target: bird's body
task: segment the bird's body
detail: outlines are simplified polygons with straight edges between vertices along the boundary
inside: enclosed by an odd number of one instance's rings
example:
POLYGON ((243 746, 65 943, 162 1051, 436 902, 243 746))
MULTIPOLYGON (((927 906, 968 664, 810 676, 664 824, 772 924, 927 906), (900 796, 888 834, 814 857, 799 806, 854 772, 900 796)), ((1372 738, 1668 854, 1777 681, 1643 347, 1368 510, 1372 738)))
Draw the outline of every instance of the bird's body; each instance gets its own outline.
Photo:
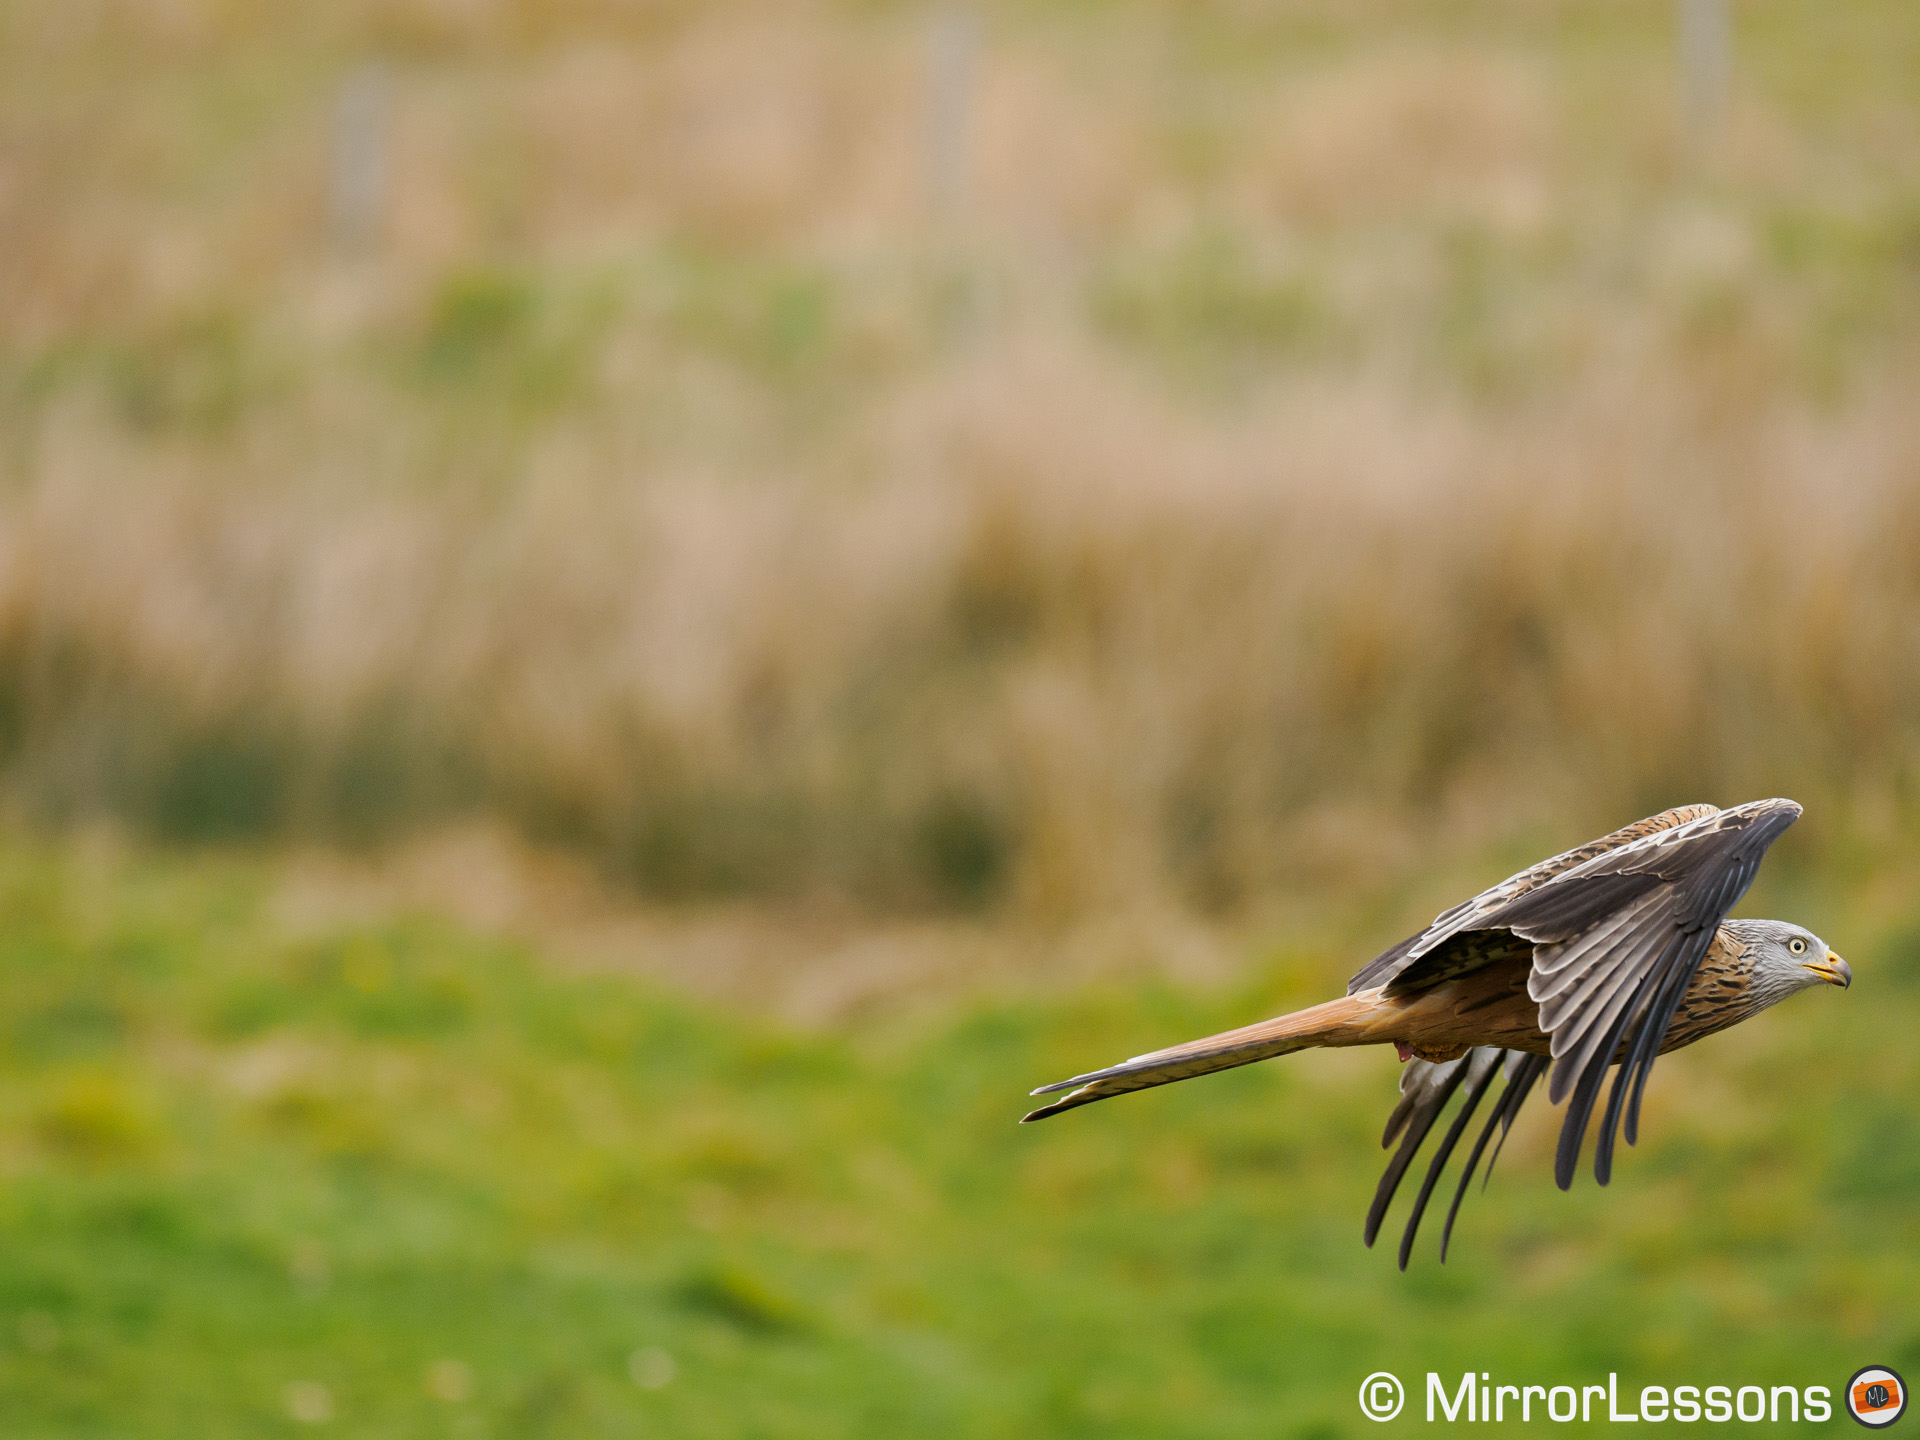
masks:
MULTIPOLYGON (((1222 1046, 1284 1038, 1295 1040, 1286 1050, 1388 1044, 1404 1048, 1407 1057, 1443 1064, 1481 1045, 1550 1057, 1552 1037, 1539 1027, 1540 1006, 1526 992, 1532 965, 1532 945, 1509 941, 1476 970, 1409 993, 1395 994, 1383 985, 1252 1026, 1191 1043, 1209 1056, 1222 1046)), ((1753 984, 1753 938, 1740 935, 1741 921, 1720 926, 1682 996, 1658 1054, 1667 1054, 1746 1019, 1781 997, 1753 984)), ((1156 1053, 1170 1060, 1187 1046, 1156 1053)))
POLYGON ((1429 1194, 1475 1107, 1504 1067, 1509 1081, 1469 1159, 1453 1209, 1497 1125, 1503 1135, 1532 1087, 1553 1064, 1549 1092, 1554 1103, 1571 1094, 1555 1169, 1562 1189, 1569 1185, 1585 1128, 1608 1070, 1616 1074, 1595 1148, 1596 1177, 1607 1183, 1618 1122, 1633 1143, 1643 1085, 1656 1057, 1739 1023, 1803 987, 1851 984, 1848 966, 1811 933, 1783 922, 1724 918, 1752 880, 1766 846, 1801 813, 1795 802, 1770 799, 1722 811, 1700 804, 1664 812, 1536 865, 1437 917, 1434 923, 1361 968, 1344 996, 1301 1011, 1148 1054, 1035 1092, 1072 1092, 1024 1117, 1033 1121, 1108 1097, 1304 1049, 1392 1043, 1408 1067, 1383 1143, 1406 1135, 1383 1180, 1366 1228, 1370 1245, 1406 1165, 1456 1090, 1465 1085, 1468 1097, 1430 1168, 1400 1249, 1403 1267, 1429 1194))

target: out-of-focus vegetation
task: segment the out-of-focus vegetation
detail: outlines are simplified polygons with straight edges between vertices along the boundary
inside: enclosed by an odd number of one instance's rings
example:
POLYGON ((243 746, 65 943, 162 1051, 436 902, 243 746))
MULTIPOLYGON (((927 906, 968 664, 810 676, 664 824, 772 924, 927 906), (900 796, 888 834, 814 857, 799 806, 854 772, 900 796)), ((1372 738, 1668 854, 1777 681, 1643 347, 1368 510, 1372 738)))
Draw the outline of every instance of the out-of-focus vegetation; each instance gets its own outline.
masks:
POLYGON ((39 823, 110 814, 163 838, 378 838, 484 809, 656 896, 773 895, 1069 915, 1126 901, 1233 911, 1266 894, 1403 864, 1437 833, 1479 845, 1578 819, 1588 833, 1671 802, 1788 793, 1814 804, 1824 840, 1882 849, 1910 837, 1920 710, 1920 356, 1920 15, 1904 0, 1739 4, 1733 88, 1718 130, 1689 138, 1681 119, 1669 4, 1002 5, 957 28, 912 5, 563 3, 125 4, 22 1, 0 11, 0 770, 13 815, 39 823))
POLYGON ((1517 1128, 1489 1191, 1471 1198, 1444 1269, 1425 1239, 1407 1276, 1359 1241, 1396 1068, 1384 1052, 1310 1054, 1104 1105, 1037 1128, 1014 1126, 1023 1088, 1132 1049, 1220 1027, 1321 994, 1344 970, 1323 955, 1280 948, 1228 993, 1108 986, 1103 996, 976 1005, 823 1038, 700 1011, 618 979, 561 978, 537 956, 428 919, 289 929, 264 866, 14 849, 0 856, 0 1405, 8 1436, 352 1434, 358 1436, 1011 1437, 1359 1434, 1358 1380, 1384 1367, 1419 1387, 1425 1371, 1489 1370, 1516 1383, 1749 1384, 1839 1385, 1863 1363, 1920 1369, 1911 1031, 1920 1011, 1920 915, 1799 907, 1829 934, 1853 934, 1859 994, 1819 991, 1658 1067, 1646 1130, 1608 1190, 1552 1188, 1553 1114, 1534 1113, 1517 1128))

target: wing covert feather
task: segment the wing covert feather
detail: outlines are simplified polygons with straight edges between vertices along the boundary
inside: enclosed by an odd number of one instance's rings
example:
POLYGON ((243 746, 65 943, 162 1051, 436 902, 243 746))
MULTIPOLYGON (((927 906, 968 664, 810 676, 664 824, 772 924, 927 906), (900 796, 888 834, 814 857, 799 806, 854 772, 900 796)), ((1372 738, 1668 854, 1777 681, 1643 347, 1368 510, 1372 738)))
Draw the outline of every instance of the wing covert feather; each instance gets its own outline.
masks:
POLYGON ((1441 913, 1425 930, 1394 945, 1356 972, 1348 986, 1348 994, 1390 982, 1430 950, 1463 929, 1486 928, 1495 912, 1551 881, 1602 856, 1652 836, 1717 814, 1716 808, 1705 803, 1674 807, 1529 867, 1472 898, 1441 913))

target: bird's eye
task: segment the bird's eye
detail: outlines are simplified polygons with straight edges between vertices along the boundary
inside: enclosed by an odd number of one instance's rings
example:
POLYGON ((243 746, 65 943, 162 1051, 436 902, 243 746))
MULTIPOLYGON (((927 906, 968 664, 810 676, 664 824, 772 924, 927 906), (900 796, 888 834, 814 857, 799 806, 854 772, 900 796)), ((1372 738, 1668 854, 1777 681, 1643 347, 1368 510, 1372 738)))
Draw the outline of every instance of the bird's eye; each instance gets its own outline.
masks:
POLYGON ((1789 948, 1792 953, 1796 955, 1804 953, 1807 950, 1806 941, 1796 938, 1789 942, 1789 948))

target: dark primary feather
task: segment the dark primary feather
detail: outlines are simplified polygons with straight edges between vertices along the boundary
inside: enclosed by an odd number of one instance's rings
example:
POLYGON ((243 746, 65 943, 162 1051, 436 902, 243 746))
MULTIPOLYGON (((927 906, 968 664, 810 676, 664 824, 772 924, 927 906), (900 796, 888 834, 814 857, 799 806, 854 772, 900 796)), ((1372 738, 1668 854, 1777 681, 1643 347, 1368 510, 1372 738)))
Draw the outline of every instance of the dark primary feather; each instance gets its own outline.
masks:
MULTIPOLYGON (((1444 1263, 1458 1210, 1483 1152, 1496 1127, 1500 1130, 1500 1139, 1487 1163, 1487 1170, 1483 1185, 1490 1179, 1493 1166, 1514 1119, 1532 1088, 1549 1063, 1546 1057, 1510 1051, 1506 1055, 1507 1086, 1471 1151, 1461 1176, 1443 1228, 1439 1259, 1444 1263)), ((1405 1248, 1410 1250, 1412 1237, 1410 1232, 1405 1248)))
POLYGON ((1448 1211, 1440 1249, 1443 1262, 1460 1204, 1490 1140, 1498 1129, 1502 1142, 1532 1087, 1549 1063, 1546 1057, 1479 1046, 1461 1058, 1447 1062, 1410 1061, 1402 1077, 1402 1097, 1389 1119, 1382 1141, 1383 1147, 1405 1133, 1379 1184, 1366 1221, 1365 1242, 1372 1246, 1404 1174, 1456 1091, 1465 1088, 1466 1097, 1432 1159, 1405 1226, 1398 1252, 1399 1267, 1404 1271, 1433 1190, 1479 1104, 1504 1069, 1508 1081, 1471 1150, 1448 1211))
POLYGON ((1499 1070, 1502 1051, 1482 1047, 1461 1058, 1467 1063, 1463 1084, 1466 1092, 1464 1102, 1435 1153, 1414 1203, 1398 1252, 1398 1265, 1403 1272, 1408 1263, 1418 1227, 1437 1182, 1468 1123, 1499 1070))
POLYGON ((1364 1242, 1371 1247, 1402 1176, 1427 1135, 1466 1074, 1469 1055, 1449 1062, 1409 1061, 1401 1079, 1402 1097, 1390 1116, 1382 1140, 1383 1148, 1404 1131, 1404 1135, 1379 1184, 1365 1222, 1364 1242))

